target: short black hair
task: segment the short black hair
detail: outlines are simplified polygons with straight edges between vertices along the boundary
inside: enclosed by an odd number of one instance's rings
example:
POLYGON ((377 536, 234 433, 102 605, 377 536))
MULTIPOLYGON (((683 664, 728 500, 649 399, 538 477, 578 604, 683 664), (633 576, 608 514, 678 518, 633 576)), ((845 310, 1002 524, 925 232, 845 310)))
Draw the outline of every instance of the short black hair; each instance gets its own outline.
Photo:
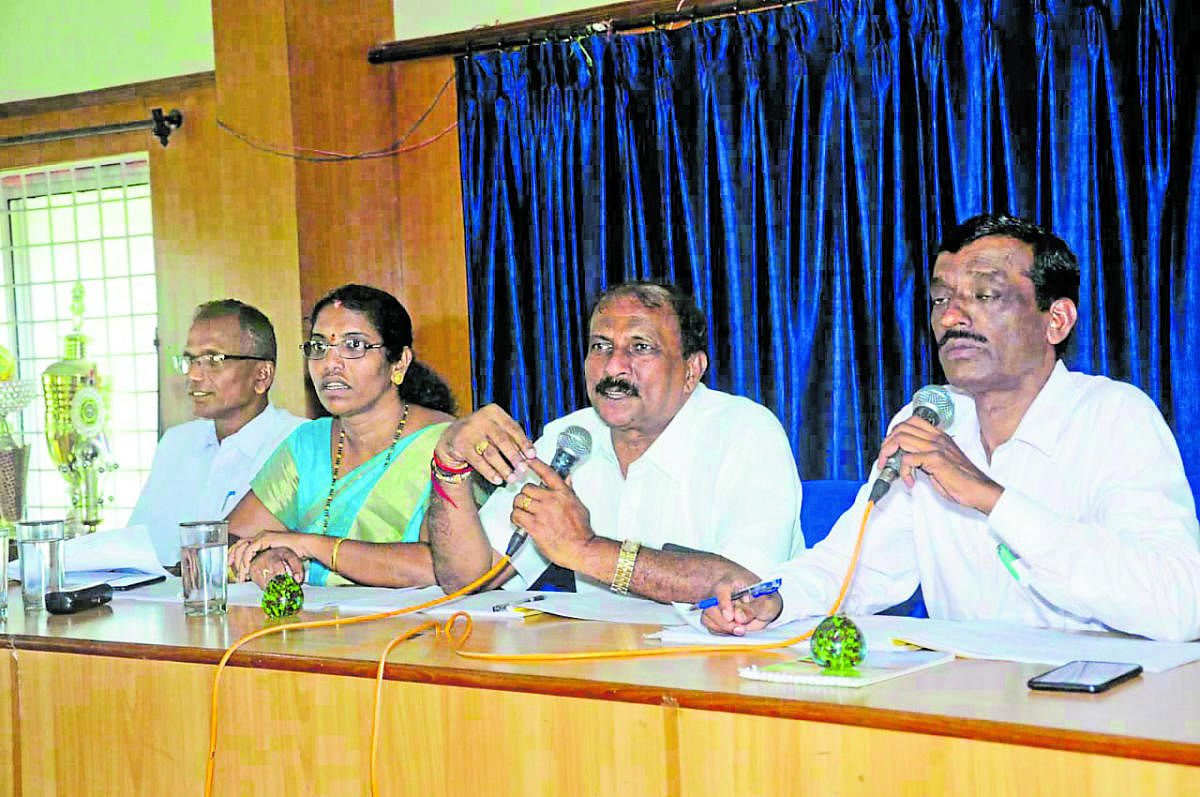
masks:
POLYGON ((691 296, 674 285, 649 281, 626 281, 610 287, 601 294, 589 315, 589 319, 605 306, 619 298, 632 297, 648 308, 671 306, 680 328, 682 355, 685 360, 697 352, 707 352, 707 339, 708 331, 707 320, 691 296))
MULTIPOLYGON (((1070 299, 1077 308, 1079 303, 1080 273, 1077 257, 1064 240, 1043 227, 1025 219, 1008 215, 983 213, 972 217, 947 231, 938 247, 937 252, 957 252, 967 245, 985 237, 1001 236, 1015 239, 1030 245, 1033 251, 1033 263, 1028 274, 1034 286, 1034 298, 1039 311, 1047 312, 1053 302, 1061 298, 1070 299)), ((1066 338, 1056 345, 1056 353, 1062 357, 1070 338, 1066 338)))
POLYGON ((250 339, 250 351, 241 353, 275 362, 277 358, 277 346, 274 328, 267 316, 255 307, 235 299, 220 299, 203 303, 197 307, 193 315, 192 324, 204 320, 212 320, 236 316, 242 335, 250 339))
MULTIPOLYGON (((335 302, 347 309, 363 314, 379 334, 384 347, 383 352, 389 363, 401 359, 404 348, 413 348, 413 331, 411 318, 402 304, 391 294, 375 287, 356 284, 347 284, 330 291, 315 304, 309 318, 310 329, 322 309, 335 302)), ((397 389, 401 398, 427 408, 452 414, 456 412, 457 406, 449 387, 432 369, 416 360, 415 353, 403 383, 397 389)))

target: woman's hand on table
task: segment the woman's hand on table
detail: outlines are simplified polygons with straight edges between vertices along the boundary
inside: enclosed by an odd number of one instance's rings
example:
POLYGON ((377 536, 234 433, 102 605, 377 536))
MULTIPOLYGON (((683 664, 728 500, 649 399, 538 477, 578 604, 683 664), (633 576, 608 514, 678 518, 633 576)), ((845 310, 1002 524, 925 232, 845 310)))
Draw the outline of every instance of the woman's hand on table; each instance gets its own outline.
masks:
POLYGON ((310 535, 287 532, 263 531, 253 537, 241 539, 229 549, 228 562, 235 581, 240 582, 252 579, 261 586, 270 581, 269 577, 260 583, 265 568, 269 571, 270 577, 287 572, 285 566, 291 569, 291 573, 299 583, 303 581, 303 560, 312 556, 305 547, 310 535), (270 564, 260 564, 257 559, 268 551, 275 554, 269 560, 270 564))

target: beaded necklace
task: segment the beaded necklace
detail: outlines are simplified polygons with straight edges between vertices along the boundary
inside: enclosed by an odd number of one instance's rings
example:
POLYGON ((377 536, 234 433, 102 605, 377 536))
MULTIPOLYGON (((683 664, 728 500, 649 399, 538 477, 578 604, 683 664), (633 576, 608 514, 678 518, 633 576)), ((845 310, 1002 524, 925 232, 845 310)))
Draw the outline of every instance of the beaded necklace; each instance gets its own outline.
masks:
MULTIPOLYGON (((322 536, 327 534, 331 504, 334 497, 336 485, 344 453, 345 439, 344 425, 339 422, 339 435, 335 458, 332 468, 331 485, 324 506, 322 520, 322 536)), ((403 434, 409 413, 409 403, 405 401, 403 407, 402 416, 394 433, 383 467, 385 471, 390 464, 396 444, 403 434)))

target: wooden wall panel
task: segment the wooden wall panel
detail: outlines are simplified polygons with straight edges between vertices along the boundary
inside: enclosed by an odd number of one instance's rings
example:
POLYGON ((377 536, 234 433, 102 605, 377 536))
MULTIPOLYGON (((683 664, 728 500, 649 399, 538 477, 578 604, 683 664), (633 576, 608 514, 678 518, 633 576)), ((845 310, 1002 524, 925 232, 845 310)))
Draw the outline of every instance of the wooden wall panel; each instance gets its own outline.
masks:
MULTIPOLYGON (((366 63, 367 48, 394 35, 391 0, 364 0, 358 3, 342 3, 338 13, 313 14, 311 3, 290 3, 288 51, 294 121, 294 140, 298 146, 345 154, 387 150, 397 138, 391 71, 366 63)), ((395 156, 323 163, 297 161, 297 200, 299 223, 302 304, 306 312, 329 290, 347 282, 370 284, 395 293, 400 285, 395 156)))
MULTIPOLYGON (((223 272, 230 278, 228 292, 270 290, 286 312, 273 316, 280 352, 279 369, 286 378, 287 407, 302 415, 306 409, 299 351, 301 308, 298 265, 299 249, 296 204, 296 167, 294 161, 260 149, 224 131, 218 131, 217 148, 219 159, 218 191, 205 198, 205 209, 217 217, 223 244, 231 267, 223 272)), ((289 150, 293 144, 285 0, 245 3, 238 0, 213 0, 216 71, 216 118, 255 143, 289 150)))
MULTIPOLYGON (((430 145, 400 154, 396 161, 399 177, 399 226, 402 244, 401 295, 407 306, 415 310, 417 355, 436 369, 450 384, 463 412, 472 409, 471 364, 458 131, 455 127, 430 145)), ((384 68, 394 70, 397 90, 398 128, 403 135, 419 119, 454 72, 454 59, 446 57, 394 64, 384 68)), ((455 124, 457 117, 456 85, 451 82, 433 111, 409 139, 409 145, 424 142, 455 124)))

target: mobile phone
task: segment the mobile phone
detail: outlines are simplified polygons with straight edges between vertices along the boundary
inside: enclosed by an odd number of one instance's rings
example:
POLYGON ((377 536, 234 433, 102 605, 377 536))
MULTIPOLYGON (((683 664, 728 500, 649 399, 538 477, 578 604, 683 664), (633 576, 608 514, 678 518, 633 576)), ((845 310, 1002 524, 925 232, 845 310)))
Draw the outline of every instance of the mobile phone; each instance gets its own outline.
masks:
POLYGON ((1073 661, 1031 678, 1028 682, 1029 689, 1098 693, 1138 676, 1144 670, 1140 664, 1094 661, 1073 661))
POLYGON ((139 587, 159 583, 165 580, 166 575, 137 574, 118 578, 107 579, 105 582, 115 590, 120 591, 130 590, 139 587))
POLYGON ((112 598, 113 590, 108 584, 100 583, 78 587, 73 589, 48 593, 45 597, 45 606, 48 611, 55 614, 70 614, 109 602, 112 598))

